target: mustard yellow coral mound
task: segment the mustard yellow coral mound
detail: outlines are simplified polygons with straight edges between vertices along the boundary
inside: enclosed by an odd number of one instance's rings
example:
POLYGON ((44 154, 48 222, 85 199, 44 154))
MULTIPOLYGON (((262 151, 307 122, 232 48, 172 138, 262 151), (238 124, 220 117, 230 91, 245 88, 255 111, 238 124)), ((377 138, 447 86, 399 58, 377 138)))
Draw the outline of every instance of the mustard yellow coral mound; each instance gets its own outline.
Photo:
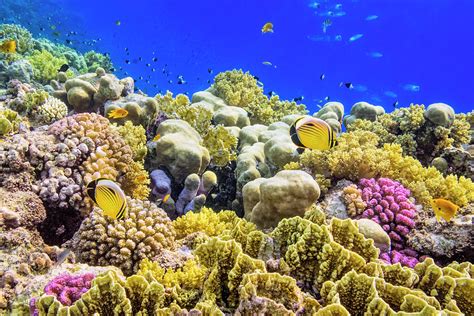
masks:
POLYGON ((150 183, 149 173, 144 169, 143 163, 135 161, 133 161, 129 166, 128 170, 120 180, 122 184, 122 188, 126 195, 128 195, 136 199, 144 200, 148 198, 150 191, 149 185, 150 183))
POLYGON ((159 110, 169 118, 174 119, 180 119, 186 121, 193 129, 197 131, 202 138, 202 145, 208 149, 213 164, 220 166, 224 166, 237 158, 236 151, 238 140, 228 129, 221 125, 212 125, 212 119, 213 115, 212 111, 201 106, 191 106, 189 99, 186 95, 178 94, 174 99, 172 93, 168 91, 165 95, 157 95, 155 97, 159 104, 159 110))
POLYGON ((338 179, 346 179, 357 181, 362 178, 387 177, 398 181, 411 190, 418 203, 429 205, 430 198, 445 198, 461 206, 467 205, 467 203, 474 201, 474 183, 465 177, 452 175, 445 177, 433 167, 426 168, 416 159, 403 155, 401 146, 397 144, 385 144, 380 149, 379 144, 379 138, 376 134, 366 131, 357 131, 343 134, 338 140, 339 145, 327 151, 314 151, 308 150, 301 155, 299 164, 301 169, 307 170, 314 175, 321 174, 329 178, 338 179))
MULTIPOLYGON (((349 132, 363 130, 373 132, 379 136, 379 146, 391 143, 399 144, 403 150, 403 153, 416 158, 426 165, 435 157, 440 155, 444 149, 451 146, 458 147, 469 142, 470 137, 468 117, 464 114, 454 115, 454 111, 450 120, 442 119, 434 120, 433 105, 425 109, 424 105, 415 105, 413 104, 408 107, 395 110, 391 113, 378 116, 375 121, 371 121, 362 119, 357 119, 346 127, 349 132), (432 120, 438 123, 434 123, 430 120, 432 120)), ((442 109, 449 109, 448 105, 436 105, 442 109)), ((438 114, 446 114, 440 110, 438 114)))
POLYGON ((253 124, 264 124, 268 125, 277 121, 281 120, 284 116, 292 114, 307 114, 305 105, 298 105, 294 102, 280 100, 279 96, 273 96, 269 99, 263 92, 263 88, 259 86, 257 81, 249 72, 233 69, 235 70, 219 73, 215 78, 212 87, 212 92, 217 96, 223 99, 228 105, 241 107, 246 110, 249 114, 250 119, 253 124))

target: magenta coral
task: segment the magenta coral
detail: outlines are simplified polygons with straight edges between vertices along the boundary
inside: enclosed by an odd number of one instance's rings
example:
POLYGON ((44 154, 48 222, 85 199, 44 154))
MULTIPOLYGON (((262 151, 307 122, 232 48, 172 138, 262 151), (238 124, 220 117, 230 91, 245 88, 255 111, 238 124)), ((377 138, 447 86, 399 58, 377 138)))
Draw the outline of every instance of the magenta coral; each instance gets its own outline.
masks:
POLYGON ((88 273, 84 274, 75 276, 67 274, 60 275, 49 282, 44 289, 44 292, 49 295, 54 295, 64 305, 70 306, 81 297, 83 293, 90 289, 91 285, 91 281, 95 278, 94 274, 88 273))
POLYGON ((373 179, 361 179, 359 183, 362 199, 368 205, 360 217, 371 219, 380 225, 387 233, 391 240, 391 246, 394 251, 390 254, 382 254, 381 259, 389 263, 394 263, 398 262, 408 266, 414 266, 418 261, 416 252, 406 248, 405 244, 408 233, 415 227, 415 219, 416 210, 415 206, 409 199, 411 192, 398 182, 387 178, 380 178, 377 180, 373 179))

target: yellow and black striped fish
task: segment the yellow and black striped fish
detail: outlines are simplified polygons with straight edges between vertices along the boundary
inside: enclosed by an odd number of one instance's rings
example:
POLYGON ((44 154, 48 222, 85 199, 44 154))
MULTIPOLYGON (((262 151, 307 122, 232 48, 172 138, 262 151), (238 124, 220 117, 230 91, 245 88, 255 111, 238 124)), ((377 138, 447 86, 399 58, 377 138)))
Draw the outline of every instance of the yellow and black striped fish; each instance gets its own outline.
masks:
POLYGON ((337 145, 337 142, 335 133, 329 125, 323 120, 313 117, 308 116, 299 118, 290 126, 290 135, 293 142, 298 148, 297 150, 299 154, 303 153, 305 148, 308 148, 318 150, 327 150, 337 145))
POLYGON ((115 219, 121 219, 127 216, 128 209, 126 199, 126 197, 124 193, 117 183, 111 180, 103 178, 99 178, 90 182, 87 186, 86 191, 87 195, 93 200, 96 205, 104 211, 104 214, 115 219))

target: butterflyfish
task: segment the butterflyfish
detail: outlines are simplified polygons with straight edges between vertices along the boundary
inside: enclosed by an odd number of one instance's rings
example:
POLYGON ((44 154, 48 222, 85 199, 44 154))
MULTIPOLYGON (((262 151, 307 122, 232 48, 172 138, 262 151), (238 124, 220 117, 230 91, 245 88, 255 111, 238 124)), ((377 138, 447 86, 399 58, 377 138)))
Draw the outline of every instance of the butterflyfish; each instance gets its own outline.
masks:
POLYGON ((266 22, 268 23, 265 23, 261 30, 263 34, 264 33, 273 33, 273 24, 270 22, 266 22))
POLYGON ((114 109, 108 113, 108 117, 111 118, 115 119, 119 118, 123 118, 127 116, 128 115, 128 111, 124 109, 120 108, 116 108, 118 109, 114 109))
POLYGON ((104 214, 112 218, 117 219, 121 219, 127 216, 128 208, 125 194, 116 182, 104 178, 100 178, 90 182, 87 186, 86 191, 87 195, 92 199, 97 206, 103 210, 104 214))
POLYGON ((293 142, 298 148, 297 150, 301 155, 306 147, 307 148, 318 150, 327 150, 337 145, 337 142, 335 133, 329 125, 323 120, 316 118, 307 116, 298 118, 290 127, 290 135, 293 142))
POLYGON ((443 199, 439 198, 441 199, 432 199, 431 201, 431 205, 435 214, 437 221, 440 222, 440 218, 442 218, 448 222, 450 221, 452 217, 454 217, 457 212, 459 208, 459 206, 455 204, 450 201, 443 199))
POLYGON ((14 40, 6 40, 0 44, 0 52, 7 53, 15 53, 16 51, 16 41, 14 40))

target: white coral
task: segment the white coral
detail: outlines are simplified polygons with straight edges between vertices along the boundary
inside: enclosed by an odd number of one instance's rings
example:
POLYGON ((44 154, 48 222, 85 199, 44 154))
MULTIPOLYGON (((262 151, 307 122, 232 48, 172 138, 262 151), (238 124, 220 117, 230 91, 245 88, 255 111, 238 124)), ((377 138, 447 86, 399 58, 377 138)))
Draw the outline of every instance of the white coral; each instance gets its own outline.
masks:
POLYGON ((38 114, 38 120, 43 123, 48 124, 61 119, 65 117, 68 113, 68 109, 65 103, 58 99, 53 97, 49 97, 38 109, 37 116, 38 114))

